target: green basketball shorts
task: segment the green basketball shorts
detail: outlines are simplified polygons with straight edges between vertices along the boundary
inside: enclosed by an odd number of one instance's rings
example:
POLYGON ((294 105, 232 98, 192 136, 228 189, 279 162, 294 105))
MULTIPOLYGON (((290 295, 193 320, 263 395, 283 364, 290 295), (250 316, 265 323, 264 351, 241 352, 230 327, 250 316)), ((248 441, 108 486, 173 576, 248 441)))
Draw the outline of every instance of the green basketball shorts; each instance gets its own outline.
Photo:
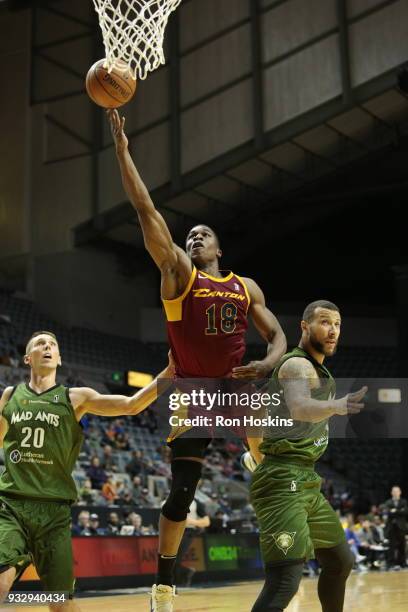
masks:
POLYGON ((265 565, 300 559, 308 560, 314 557, 314 549, 334 547, 347 540, 337 515, 320 491, 321 479, 312 467, 290 464, 278 457, 266 457, 254 472, 251 487, 251 502, 255 510, 259 525, 261 550, 265 565))
POLYGON ((73 561, 70 527, 71 523, 71 514, 69 504, 52 502, 17 499, 1 496, 0 501, 0 568, 15 567, 17 572, 15 579, 19 578, 28 565, 33 563, 42 582, 44 590, 49 591, 73 594, 74 588, 73 561))

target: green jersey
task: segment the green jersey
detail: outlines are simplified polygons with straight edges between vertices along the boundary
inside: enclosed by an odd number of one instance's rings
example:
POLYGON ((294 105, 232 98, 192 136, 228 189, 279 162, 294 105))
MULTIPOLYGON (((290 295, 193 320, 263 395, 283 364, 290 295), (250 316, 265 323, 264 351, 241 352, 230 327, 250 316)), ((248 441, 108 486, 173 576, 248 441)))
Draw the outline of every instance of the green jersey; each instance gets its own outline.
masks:
POLYGON ((27 499, 66 501, 73 502, 77 497, 77 492, 72 472, 82 444, 83 438, 82 428, 76 419, 67 388, 61 385, 56 385, 44 392, 37 393, 30 388, 28 384, 20 384, 15 388, 2 413, 3 418, 7 421, 8 429, 4 439, 5 470, 0 477, 0 494, 27 499))
MULTIPOLYGON (((293 461, 293 463, 312 464, 317 461, 327 448, 329 428, 328 418, 318 423, 311 423, 295 421, 293 427, 288 428, 282 432, 282 427, 278 434, 269 431, 265 433, 263 441, 259 447, 261 452, 266 455, 280 456, 293 461)), ((312 398, 323 401, 328 400, 335 397, 336 387, 334 379, 327 368, 318 362, 303 349, 297 347, 283 356, 273 372, 270 384, 270 394, 279 393, 281 400, 279 406, 269 408, 274 417, 286 419, 290 418, 290 414, 285 402, 278 375, 281 367, 288 359, 295 357, 304 358, 311 362, 317 372, 320 383, 319 387, 311 390, 312 398)))

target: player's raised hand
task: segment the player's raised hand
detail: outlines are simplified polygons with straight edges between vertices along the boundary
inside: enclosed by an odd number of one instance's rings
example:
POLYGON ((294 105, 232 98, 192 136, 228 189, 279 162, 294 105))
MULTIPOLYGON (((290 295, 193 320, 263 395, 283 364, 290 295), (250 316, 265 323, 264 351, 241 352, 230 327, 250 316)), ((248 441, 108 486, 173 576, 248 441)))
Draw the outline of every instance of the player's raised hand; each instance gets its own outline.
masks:
POLYGON ((259 380, 267 377, 269 373, 268 367, 261 361, 252 361, 246 365, 233 368, 232 373, 232 378, 239 379, 248 379, 259 380))
POLYGON ((368 388, 367 386, 363 386, 359 391, 347 394, 346 396, 336 401, 335 414, 340 415, 356 414, 360 412, 364 407, 364 403, 362 401, 367 392, 368 388))
POLYGON ((124 131, 125 121, 125 117, 120 117, 118 111, 115 109, 107 109, 107 114, 110 125, 112 135, 115 143, 116 149, 119 152, 127 149, 128 145, 128 140, 126 136, 124 131))

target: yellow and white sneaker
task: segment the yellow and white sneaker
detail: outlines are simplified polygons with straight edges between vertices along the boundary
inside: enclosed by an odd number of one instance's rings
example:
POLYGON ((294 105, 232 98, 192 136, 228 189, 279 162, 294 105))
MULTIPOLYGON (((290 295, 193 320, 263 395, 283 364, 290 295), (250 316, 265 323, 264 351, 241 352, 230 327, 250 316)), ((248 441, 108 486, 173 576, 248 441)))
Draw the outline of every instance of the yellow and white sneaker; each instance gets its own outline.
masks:
POLYGON ((152 588, 151 597, 150 604, 151 602, 151 612, 173 612, 173 605, 176 594, 175 593, 175 587, 164 585, 159 584, 159 585, 154 584, 152 588))
POLYGON ((242 467, 248 471, 252 473, 254 472, 258 464, 257 463, 249 451, 247 451, 241 456, 240 461, 242 467))

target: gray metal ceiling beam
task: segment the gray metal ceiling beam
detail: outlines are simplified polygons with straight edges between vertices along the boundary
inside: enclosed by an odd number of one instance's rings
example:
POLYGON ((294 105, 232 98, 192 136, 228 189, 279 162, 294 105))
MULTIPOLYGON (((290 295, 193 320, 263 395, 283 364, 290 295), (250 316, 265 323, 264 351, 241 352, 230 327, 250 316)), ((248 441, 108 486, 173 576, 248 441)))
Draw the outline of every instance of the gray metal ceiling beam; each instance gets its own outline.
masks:
POLYGON ((80 89, 74 90, 64 93, 54 95, 49 97, 32 100, 32 104, 43 104, 60 101, 66 99, 84 94, 84 89, 83 87, 80 89))
POLYGON ((35 84, 37 76, 36 70, 35 59, 35 44, 37 33, 37 11, 35 7, 30 10, 30 40, 31 44, 30 55, 30 66, 29 83, 29 87, 30 105, 32 105, 34 101, 35 93, 35 84))
POLYGON ((48 160, 43 161, 44 165, 51 165, 59 163, 64 162, 75 160, 81 158, 88 157, 93 153, 90 151, 88 152, 81 153, 79 154, 69 155, 48 160))
MULTIPOLYGON (((130 141, 139 136, 155 128, 168 122, 171 118, 171 113, 161 118, 145 124, 143 127, 129 132, 127 132, 127 136, 130 141)), ((102 146, 101 150, 105 150, 114 147, 113 138, 107 143, 102 146)))
POLYGON ((338 129, 329 122, 326 122, 324 125, 330 130, 334 132, 343 140, 347 142, 349 142, 354 146, 368 152, 370 149, 362 144, 362 143, 352 138, 338 129))
POLYGON ((69 66, 65 63, 50 57, 41 51, 37 51, 36 55, 41 58, 71 75, 77 78, 83 82, 84 78, 84 75, 76 70, 69 66))
MULTIPOLYGON (((180 57, 183 58, 204 47, 216 41, 233 32, 241 27, 250 23, 250 18, 244 18, 223 29, 193 45, 187 48, 180 53, 180 57)), ((249 0, 250 2, 253 0, 249 0)))
POLYGON ((352 88, 351 72, 350 55, 349 36, 347 14, 347 0, 336 0, 337 15, 339 30, 339 50, 343 98, 344 104, 350 104, 352 101, 352 97, 353 93, 352 88))
POLYGON ((262 67, 265 69, 281 63, 288 59, 317 44, 325 40, 338 33, 338 27, 336 27, 328 30, 311 39, 304 43, 293 48, 289 51, 270 60, 266 62, 263 62, 262 67))
POLYGON ((217 210, 214 212, 220 213, 220 209, 224 213, 226 209, 229 217, 224 220, 228 223, 237 218, 237 207, 235 203, 233 204, 231 203, 211 195, 209 195, 202 191, 201 192, 199 187, 198 187, 191 190, 202 198, 206 199, 208 207, 212 205, 217 207, 217 210))
POLYGON ((349 19, 349 23, 352 24, 361 21, 374 14, 379 12, 385 8, 400 1, 401 0, 384 0, 384 1, 370 8, 369 8, 353 18, 349 19))
POLYGON ((78 133, 67 126, 49 114, 45 114, 44 117, 46 121, 55 126, 72 138, 78 142, 85 146, 91 151, 92 147, 92 143, 86 139, 78 133))
POLYGON ((37 8, 34 3, 31 12, 31 60, 30 83, 30 105, 55 102, 60 100, 79 95, 84 93, 84 74, 79 72, 73 67, 64 62, 55 59, 43 52, 46 50, 51 50, 60 48, 67 43, 79 41, 83 39, 99 33, 97 24, 96 13, 92 10, 89 4, 89 10, 90 22, 70 14, 57 8, 46 5, 37 8), (73 90, 72 88, 67 92, 63 92, 51 96, 45 95, 36 97, 38 67, 37 62, 38 57, 48 62, 81 81, 81 88, 73 90), (61 36, 55 40, 42 44, 38 41, 39 31, 39 18, 44 12, 59 18, 86 29, 70 36, 61 36))
POLYGON ((307 157, 315 158, 335 168, 339 167, 339 164, 338 164, 331 159, 332 158, 325 157, 306 147, 298 142, 294 140, 290 140, 291 144, 292 144, 300 149, 304 152, 307 157))
POLYGON ((260 5, 259 0, 249 0, 251 21, 251 54, 252 76, 252 93, 253 115, 253 122, 255 138, 255 148, 261 151, 264 147, 264 105, 263 84, 262 61, 262 31, 260 21, 260 5))
POLYGON ((170 119, 170 148, 169 152, 170 162, 170 172, 172 187, 174 191, 181 190, 182 159, 181 146, 181 114, 180 116, 181 96, 180 56, 179 31, 179 13, 177 10, 171 17, 168 25, 170 38, 170 62, 169 97, 170 119))
POLYGON ((394 135, 396 135, 396 130, 394 125, 388 122, 374 113, 363 105, 359 105, 359 107, 364 113, 368 115, 373 119, 375 123, 382 125, 384 127, 394 135))
POLYGON ((268 166, 273 169, 280 174, 285 175, 302 183, 308 182, 308 179, 304 176, 297 174, 279 166, 263 158, 257 155, 256 160, 268 166))
POLYGON ((263 13, 266 13, 282 5, 287 3, 292 0, 275 0, 275 2, 272 2, 268 5, 263 7, 262 10, 263 13))
POLYGON ((92 21, 88 22, 80 18, 65 12, 54 7, 49 6, 43 6, 39 9, 43 10, 81 26, 92 29, 94 27, 94 23, 92 21))
POLYGON ((252 71, 249 71, 240 76, 209 92, 203 95, 196 98, 192 101, 181 106, 181 111, 185 112, 186 111, 199 105, 225 92, 246 80, 252 77, 252 71))
POLYGON ((85 32, 78 34, 65 37, 58 40, 43 44, 37 45, 33 48, 34 54, 39 52, 47 49, 51 49, 59 46, 65 44, 77 41, 85 38, 89 38, 93 31, 88 31, 90 32, 85 32))
POLYGON ((238 184, 248 195, 253 196, 257 199, 263 198, 265 201, 269 201, 272 196, 273 198, 273 192, 266 191, 250 184, 227 172, 223 174, 229 179, 238 184))
MULTIPOLYGON (((90 203, 92 216, 97 216, 100 211, 100 196, 101 192, 100 177, 100 158, 99 153, 103 144, 104 136, 104 114, 101 107, 93 103, 91 108, 92 118, 92 147, 91 170, 91 196, 90 203)), ((104 48, 101 38, 95 29, 92 39, 92 61, 95 62, 104 55, 104 48)))

